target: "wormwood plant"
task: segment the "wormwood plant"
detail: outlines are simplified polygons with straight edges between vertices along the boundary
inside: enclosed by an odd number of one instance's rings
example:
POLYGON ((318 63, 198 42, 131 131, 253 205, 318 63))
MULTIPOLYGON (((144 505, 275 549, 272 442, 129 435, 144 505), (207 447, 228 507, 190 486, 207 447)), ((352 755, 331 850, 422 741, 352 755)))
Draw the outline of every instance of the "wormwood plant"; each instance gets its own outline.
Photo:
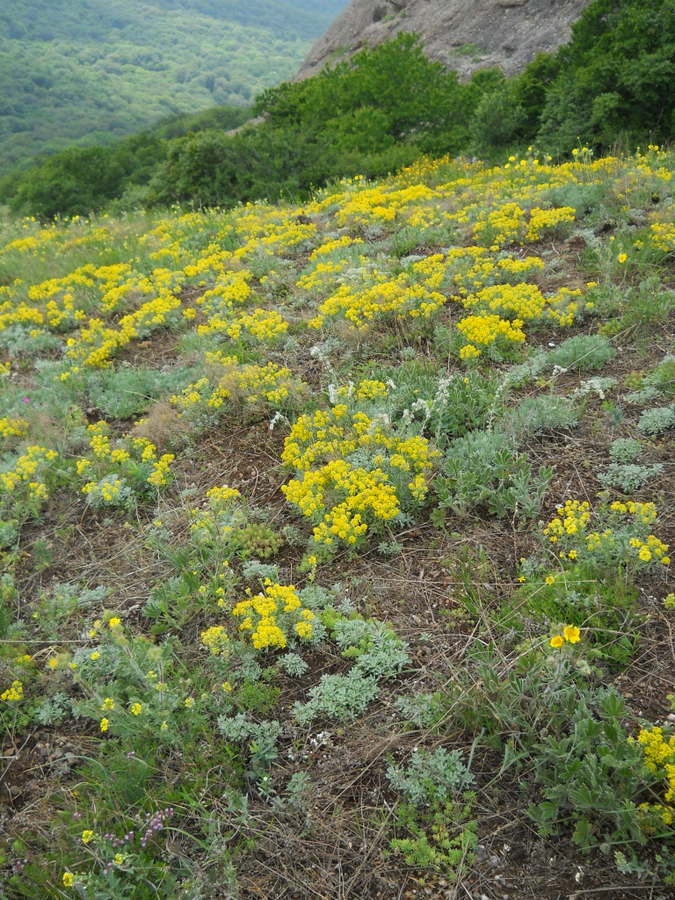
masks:
POLYGON ((648 435, 657 435, 670 429, 675 428, 675 404, 671 404, 670 406, 656 407, 643 411, 638 422, 638 427, 641 432, 648 435))
POLYGON ((615 356, 616 352, 607 338, 601 335, 577 335, 562 342, 559 347, 549 354, 549 359, 553 364, 565 369, 572 369, 583 372, 600 370, 615 356))
POLYGON ((462 759, 462 753, 439 748, 434 751, 416 750, 407 767, 390 765, 386 773, 391 786, 401 793, 403 799, 396 809, 395 830, 408 836, 390 839, 390 848, 403 856, 407 864, 419 868, 430 868, 439 870, 452 879, 456 878, 459 871, 473 862, 477 843, 477 821, 472 816, 475 793, 464 790, 475 781, 462 759))
POLYGON ((605 486, 617 488, 625 494, 629 494, 638 490, 648 481, 662 473, 664 466, 660 464, 646 465, 641 465, 633 463, 610 463, 607 469, 602 472, 598 473, 598 478, 605 486))
POLYGON ((106 370, 89 375, 86 381, 86 390, 88 405, 99 410, 104 416, 116 419, 128 419, 146 412, 153 401, 168 393, 174 393, 182 389, 189 382, 192 371, 186 366, 169 367, 162 369, 137 368, 127 365, 119 368, 106 370))
POLYGON ((519 402, 517 406, 504 414, 500 422, 500 427, 506 432, 512 435, 516 443, 522 443, 529 437, 542 431, 569 428, 578 423, 579 417, 579 412, 571 401, 566 398, 553 394, 544 394, 525 398, 519 402))
POLYGON ((525 454, 516 451, 512 437, 502 430, 484 431, 472 432, 452 442, 444 456, 439 475, 434 484, 441 508, 448 508, 460 516, 482 509, 495 516, 502 517, 510 513, 531 518, 538 512, 553 471, 550 467, 541 467, 537 473, 533 471, 525 454))
POLYGON ((392 677, 400 672, 409 661, 407 646, 385 623, 357 618, 347 619, 327 611, 323 621, 346 659, 354 659, 355 663, 345 675, 337 674, 323 675, 319 684, 309 689, 309 701, 295 703, 293 710, 294 717, 301 724, 308 724, 319 717, 332 718, 342 721, 357 718, 379 694, 379 682, 392 677))

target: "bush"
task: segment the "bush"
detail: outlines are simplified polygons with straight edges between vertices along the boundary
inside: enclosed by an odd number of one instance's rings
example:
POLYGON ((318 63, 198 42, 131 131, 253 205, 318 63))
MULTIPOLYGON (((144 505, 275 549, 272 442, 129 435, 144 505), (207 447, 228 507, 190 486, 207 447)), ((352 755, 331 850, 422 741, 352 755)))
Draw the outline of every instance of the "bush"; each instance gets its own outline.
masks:
POLYGON ((673 128, 673 103, 672 82, 675 71, 672 48, 675 37, 675 11, 670 0, 654 0, 648 4, 639 0, 593 0, 573 27, 572 40, 558 51, 559 72, 546 92, 538 139, 552 151, 567 152, 580 141, 595 147, 609 147, 622 138, 626 144, 633 144, 650 137, 653 142, 669 138, 673 128))
POLYGON ((550 362, 562 368, 585 372, 599 370, 617 354, 607 338, 601 335, 577 335, 566 340, 556 349, 549 354, 550 362))
POLYGON ((502 517, 510 513, 532 517, 537 513, 552 474, 552 469, 542 467, 537 474, 533 473, 526 456, 516 451, 512 438, 503 431, 477 431, 452 442, 444 458, 439 475, 435 483, 441 508, 451 508, 457 515, 467 515, 471 510, 485 509, 492 515, 502 517))

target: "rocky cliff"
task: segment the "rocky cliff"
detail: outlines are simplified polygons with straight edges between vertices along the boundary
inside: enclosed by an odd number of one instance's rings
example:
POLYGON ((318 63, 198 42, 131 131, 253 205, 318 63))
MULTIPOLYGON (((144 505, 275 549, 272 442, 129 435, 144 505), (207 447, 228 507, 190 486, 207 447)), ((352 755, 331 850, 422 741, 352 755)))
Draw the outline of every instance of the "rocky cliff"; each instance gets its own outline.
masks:
POLYGON ((366 45, 372 46, 389 39, 402 31, 415 32, 421 35, 428 54, 454 69, 465 79, 478 68, 500 65, 508 75, 521 69, 540 51, 552 51, 568 40, 572 25, 590 0, 352 0, 349 6, 314 45, 305 59, 298 74, 298 79, 314 75, 322 68, 341 59, 366 45))

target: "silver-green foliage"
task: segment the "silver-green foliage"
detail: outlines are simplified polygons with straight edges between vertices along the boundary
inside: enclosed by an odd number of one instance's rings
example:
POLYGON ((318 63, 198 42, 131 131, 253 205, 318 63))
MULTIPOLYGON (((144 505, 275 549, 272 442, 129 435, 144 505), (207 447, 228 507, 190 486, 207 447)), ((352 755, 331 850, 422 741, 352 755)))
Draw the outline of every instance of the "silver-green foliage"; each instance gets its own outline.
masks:
POLYGON ((444 458, 436 485, 440 507, 451 509, 460 516, 481 508, 498 517, 503 517, 509 513, 529 517, 537 514, 552 474, 552 469, 543 466, 535 474, 526 455, 518 452, 512 436, 503 431, 475 431, 452 442, 444 458))
POLYGON ((638 422, 638 428, 644 433, 650 435, 656 435, 675 427, 675 403, 668 406, 651 408, 643 411, 638 422))
POLYGON ((633 463, 611 463, 606 470, 598 475, 598 479, 606 486, 617 488, 627 494, 631 493, 637 490, 649 480, 661 474, 663 467, 660 463, 646 466, 633 463))
POLYGON ((504 430, 512 435, 518 443, 537 432, 553 429, 568 428, 576 425, 579 419, 579 413, 569 399, 551 394, 544 394, 525 398, 503 418, 501 425, 504 430))
POLYGON ((613 463, 630 463, 635 462, 642 450, 642 445, 640 441, 632 438, 616 438, 610 446, 609 453, 613 463))
POLYGON ((330 674, 322 676, 320 682, 309 690, 309 700, 304 703, 296 702, 293 708, 294 717, 301 724, 307 724, 320 717, 332 718, 342 721, 353 719, 362 714, 379 693, 379 682, 400 672, 409 660, 407 645, 396 636, 389 626, 381 622, 369 622, 359 618, 338 620, 333 627, 333 636, 342 650, 342 656, 357 660, 347 674, 330 674))
POLYGON ((578 371, 594 371, 602 368, 615 356, 616 352, 607 338, 601 335, 582 335, 569 338, 561 343, 559 347, 549 354, 549 361, 558 366, 565 369, 572 369, 578 371))
POLYGON ((474 783, 474 777, 464 762, 462 751, 456 750, 448 751, 443 748, 438 748, 432 752, 421 749, 414 752, 407 767, 391 765, 387 768, 387 778, 392 786, 403 794, 405 800, 416 805, 426 805, 445 801, 474 783))

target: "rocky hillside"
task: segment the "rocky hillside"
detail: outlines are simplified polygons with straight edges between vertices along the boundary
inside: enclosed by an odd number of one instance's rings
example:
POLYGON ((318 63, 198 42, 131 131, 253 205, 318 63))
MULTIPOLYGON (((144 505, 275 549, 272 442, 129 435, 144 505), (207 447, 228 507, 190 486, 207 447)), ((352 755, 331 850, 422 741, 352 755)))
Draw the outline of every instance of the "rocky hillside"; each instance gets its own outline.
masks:
POLYGON ((477 68, 498 65, 510 74, 524 67, 538 52, 554 50, 569 38, 571 26, 590 0, 353 0, 347 8, 312 48, 302 64, 298 77, 303 78, 316 74, 321 68, 366 45, 375 45, 392 37, 401 31, 416 32, 420 34, 430 55, 458 71, 462 77, 467 77, 477 68))

